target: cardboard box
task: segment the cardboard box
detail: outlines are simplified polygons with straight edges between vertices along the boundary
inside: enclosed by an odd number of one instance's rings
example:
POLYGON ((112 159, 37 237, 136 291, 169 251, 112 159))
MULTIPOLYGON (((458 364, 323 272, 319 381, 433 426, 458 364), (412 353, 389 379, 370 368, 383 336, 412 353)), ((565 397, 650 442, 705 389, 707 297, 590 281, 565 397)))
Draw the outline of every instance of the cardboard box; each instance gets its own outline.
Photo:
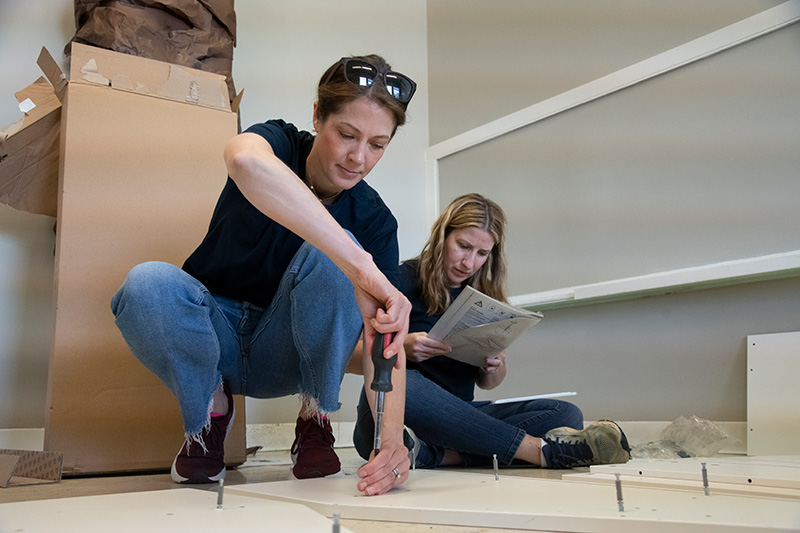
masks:
POLYGON ((203 70, 226 76, 230 100, 236 96, 232 75, 233 54, 236 41, 236 17, 233 0, 74 0, 76 33, 72 41, 101 48, 203 70))
POLYGON ((36 214, 44 214, 55 218, 57 205, 58 160, 61 105, 52 86, 44 77, 40 77, 37 81, 15 94, 21 108, 25 107, 24 118, 0 133, 0 202, 7 204, 14 208, 36 214))
POLYGON ((66 87, 66 79, 49 53, 43 48, 37 62, 50 81, 41 78, 15 95, 24 114, 24 118, 0 133, 0 201, 17 209, 55 217, 57 212, 58 160, 59 156, 61 103, 66 87))
MULTIPOLYGON (((163 384, 132 355, 115 325, 109 302, 133 265, 153 259, 180 265, 202 239, 227 174, 222 155, 224 143, 237 134, 237 118, 230 108, 224 76, 73 43, 69 80, 62 103, 56 262, 54 347, 50 363, 44 450, 64 452, 63 475, 168 469, 183 441, 182 423, 176 399, 163 384)), ((245 459, 244 400, 236 397, 237 421, 226 442, 226 462, 240 465, 245 459)))

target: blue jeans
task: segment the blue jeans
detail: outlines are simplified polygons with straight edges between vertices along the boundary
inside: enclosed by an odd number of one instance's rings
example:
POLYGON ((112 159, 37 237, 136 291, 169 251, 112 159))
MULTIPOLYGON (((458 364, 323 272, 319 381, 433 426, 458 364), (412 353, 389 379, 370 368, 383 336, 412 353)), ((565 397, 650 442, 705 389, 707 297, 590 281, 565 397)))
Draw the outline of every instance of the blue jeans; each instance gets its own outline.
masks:
MULTIPOLYGON (((486 401, 467 402, 455 396, 414 370, 406 370, 406 385, 405 425, 413 431, 422 443, 415 460, 416 466, 422 468, 435 468, 441 464, 446 449, 459 452, 466 466, 488 465, 492 463, 492 458, 496 453, 499 464, 510 465, 525 435, 540 437, 552 429, 565 426, 579 429, 583 429, 583 415, 579 408, 573 404, 555 399, 541 399, 501 404, 496 404, 486 401)), ((361 456, 366 459, 372 450, 374 423, 365 394, 362 390, 354 433, 354 445, 361 456)), ((414 445, 406 436, 406 445, 410 448, 414 445)))
POLYGON ((352 284, 335 264, 316 248, 304 242, 285 272, 272 302, 266 309, 247 303, 213 295, 198 281, 176 266, 160 262, 143 263, 133 268, 112 300, 111 306, 118 326, 134 355, 163 381, 178 399, 187 437, 196 436, 209 424, 213 393, 223 378, 229 381, 232 393, 261 398, 271 398, 300 393, 307 405, 323 413, 339 410, 339 391, 344 372, 358 340, 363 323, 354 295, 352 284))

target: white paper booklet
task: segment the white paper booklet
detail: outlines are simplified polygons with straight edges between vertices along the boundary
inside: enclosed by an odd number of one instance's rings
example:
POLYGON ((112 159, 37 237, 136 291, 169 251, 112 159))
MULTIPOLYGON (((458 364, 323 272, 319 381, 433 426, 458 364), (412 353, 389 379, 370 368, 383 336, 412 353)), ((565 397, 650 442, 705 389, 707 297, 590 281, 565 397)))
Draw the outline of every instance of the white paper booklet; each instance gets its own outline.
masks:
POLYGON ((503 351, 528 329, 536 324, 543 318, 542 314, 514 307, 494 299, 467 285, 428 333, 429 337, 446 342, 454 349, 448 356, 454 359, 478 366, 482 366, 487 358, 503 351))

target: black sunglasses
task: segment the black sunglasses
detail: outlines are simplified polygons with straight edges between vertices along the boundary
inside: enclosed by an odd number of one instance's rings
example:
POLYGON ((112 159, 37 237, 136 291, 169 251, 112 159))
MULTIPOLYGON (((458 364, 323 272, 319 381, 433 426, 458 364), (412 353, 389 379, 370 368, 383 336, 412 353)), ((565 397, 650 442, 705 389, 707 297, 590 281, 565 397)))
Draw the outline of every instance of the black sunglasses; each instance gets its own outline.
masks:
MULTIPOLYGON (((392 97, 403 103, 408 103, 411 99, 416 89, 416 83, 408 77, 403 74, 392 71, 388 71, 384 73, 380 73, 377 67, 365 61, 351 58, 342 58, 339 64, 344 66, 345 79, 351 83, 358 86, 367 87, 371 86, 375 80, 380 76, 385 87, 392 97)), ((338 67, 333 69, 323 82, 323 85, 328 83, 336 72, 338 71, 338 67)))

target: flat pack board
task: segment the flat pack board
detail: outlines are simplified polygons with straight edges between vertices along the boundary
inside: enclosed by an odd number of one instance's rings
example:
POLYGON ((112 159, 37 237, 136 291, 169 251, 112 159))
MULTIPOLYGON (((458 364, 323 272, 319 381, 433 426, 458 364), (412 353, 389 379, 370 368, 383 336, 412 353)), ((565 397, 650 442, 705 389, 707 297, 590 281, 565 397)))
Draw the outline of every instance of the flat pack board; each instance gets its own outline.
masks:
POLYGON ((634 459, 625 464, 607 465, 593 465, 589 468, 592 473, 615 474, 647 478, 677 479, 702 483, 702 463, 706 464, 706 474, 709 485, 720 483, 800 490, 800 463, 795 456, 787 456, 788 461, 781 461, 776 458, 763 459, 746 457, 731 457, 667 459, 658 460, 634 459))
POLYGON ((775 333, 747 336, 747 453, 752 456, 789 454, 794 455, 800 452, 800 332, 775 333))
MULTIPOLYGON (((183 442, 183 427, 177 401, 163 383, 133 356, 115 324, 109 302, 133 266, 154 259, 180 266, 202 239, 227 176, 223 158, 224 143, 237 134, 237 117, 228 107, 225 81, 217 75, 73 43, 70 78, 63 103, 55 276, 55 332, 49 372, 45 449, 64 453, 64 475, 168 469, 183 442)), ((237 420, 226 442, 226 462, 237 465, 245 460, 244 400, 236 397, 237 420)))
MULTIPOLYGON (((709 494, 719 495, 723 494, 782 499, 800 502, 800 489, 793 489, 755 485, 749 485, 715 482, 709 486, 709 494)), ((690 480, 624 475, 619 475, 622 487, 645 487, 663 490, 676 490, 688 492, 697 495, 703 495, 705 490, 704 484, 701 479, 690 480)), ((616 476, 612 474, 596 473, 588 473, 562 474, 562 480, 568 482, 604 484, 610 486, 616 486, 616 476)))
POLYGON ((682 492, 637 488, 626 489, 624 496, 624 510, 619 512, 615 487, 566 482, 560 480, 514 477, 501 473, 497 481, 493 475, 419 470, 412 472, 408 482, 384 495, 367 497, 356 490, 357 476, 350 476, 240 485, 230 488, 231 492, 303 504, 329 517, 336 511, 342 518, 473 527, 509 528, 536 531, 607 532, 662 532, 679 530, 684 532, 739 531, 796 531, 800 526, 800 502, 718 495, 703 498, 682 492))
MULTIPOLYGON (((189 531, 199 533, 217 533, 227 531, 246 532, 267 531, 308 533, 331 532, 333 521, 304 506, 224 493, 222 507, 217 509, 217 492, 187 488, 165 490, 20 502, 0 504, 0 531, 32 533, 84 533, 94 531, 102 532, 131 533, 169 531, 189 531)), ((342 532, 350 531, 341 527, 342 532)))

